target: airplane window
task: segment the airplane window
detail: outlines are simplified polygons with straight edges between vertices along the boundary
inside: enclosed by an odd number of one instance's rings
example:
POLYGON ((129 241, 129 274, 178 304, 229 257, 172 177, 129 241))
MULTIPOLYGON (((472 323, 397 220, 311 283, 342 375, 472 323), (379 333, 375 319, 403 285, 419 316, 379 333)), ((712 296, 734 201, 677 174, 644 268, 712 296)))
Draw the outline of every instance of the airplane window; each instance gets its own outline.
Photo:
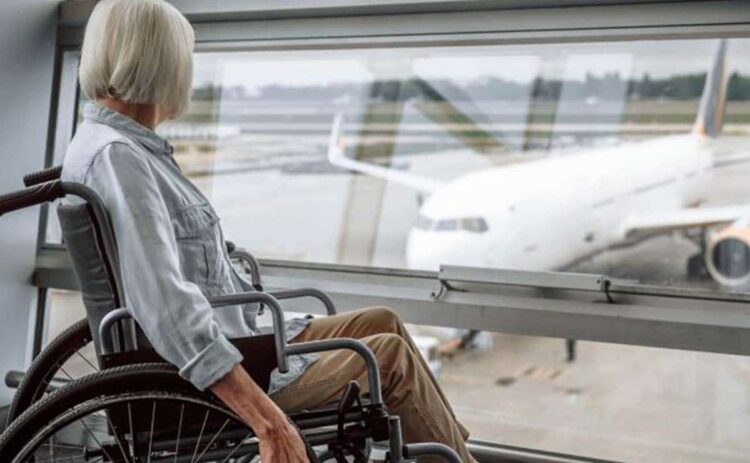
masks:
POLYGON ((444 219, 434 220, 421 216, 420 216, 415 227, 418 229, 428 231, 455 231, 459 230, 468 231, 476 233, 482 233, 487 231, 488 227, 484 218, 479 217, 456 219, 444 219))

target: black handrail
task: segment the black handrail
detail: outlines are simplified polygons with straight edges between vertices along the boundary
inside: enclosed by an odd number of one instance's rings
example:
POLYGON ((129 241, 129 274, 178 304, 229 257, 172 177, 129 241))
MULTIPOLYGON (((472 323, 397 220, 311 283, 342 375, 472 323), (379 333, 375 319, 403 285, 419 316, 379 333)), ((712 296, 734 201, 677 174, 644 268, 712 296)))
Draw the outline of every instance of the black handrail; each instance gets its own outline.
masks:
POLYGON ((66 195, 61 181, 54 181, 37 185, 21 190, 13 192, 0 196, 0 216, 7 213, 33 206, 50 202, 61 198, 66 195))
POLYGON ((25 186, 28 187, 47 182, 60 179, 63 167, 61 166, 55 166, 39 171, 28 174, 22 178, 25 186))

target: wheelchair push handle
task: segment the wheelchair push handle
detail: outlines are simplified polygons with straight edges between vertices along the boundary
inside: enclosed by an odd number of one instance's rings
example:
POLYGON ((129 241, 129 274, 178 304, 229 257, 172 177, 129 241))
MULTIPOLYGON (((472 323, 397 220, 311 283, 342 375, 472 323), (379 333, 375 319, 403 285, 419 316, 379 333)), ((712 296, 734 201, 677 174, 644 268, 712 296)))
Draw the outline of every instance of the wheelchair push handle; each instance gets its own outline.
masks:
POLYGON ((0 216, 7 213, 33 206, 56 200, 65 196, 61 181, 55 181, 40 184, 21 190, 0 196, 0 216))
POLYGON ((31 187, 40 184, 55 180, 59 180, 61 176, 62 170, 62 166, 55 166, 39 171, 28 174, 23 177, 23 182, 26 187, 31 187))

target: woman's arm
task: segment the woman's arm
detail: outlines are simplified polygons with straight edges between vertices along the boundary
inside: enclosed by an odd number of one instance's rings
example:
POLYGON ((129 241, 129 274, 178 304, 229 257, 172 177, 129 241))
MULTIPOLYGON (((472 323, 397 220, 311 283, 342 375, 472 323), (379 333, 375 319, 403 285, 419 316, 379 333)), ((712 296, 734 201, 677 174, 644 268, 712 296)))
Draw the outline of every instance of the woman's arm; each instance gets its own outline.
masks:
POLYGON ((285 415, 278 407, 252 379, 240 365, 236 365, 229 373, 211 387, 211 391, 244 420, 254 431, 259 438, 261 455, 264 462, 279 463, 288 463, 307 462, 305 448, 296 430, 288 421, 285 415))

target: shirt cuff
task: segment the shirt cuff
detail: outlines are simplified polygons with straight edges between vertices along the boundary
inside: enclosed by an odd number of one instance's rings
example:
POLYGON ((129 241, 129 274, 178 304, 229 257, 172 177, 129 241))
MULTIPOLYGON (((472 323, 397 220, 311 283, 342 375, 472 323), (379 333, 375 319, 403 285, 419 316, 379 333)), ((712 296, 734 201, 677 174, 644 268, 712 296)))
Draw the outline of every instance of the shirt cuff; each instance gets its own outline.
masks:
POLYGON ((228 374, 236 364, 240 363, 243 357, 236 347, 230 343, 224 335, 218 337, 185 365, 179 372, 180 376, 192 383, 198 389, 203 391, 228 374))

